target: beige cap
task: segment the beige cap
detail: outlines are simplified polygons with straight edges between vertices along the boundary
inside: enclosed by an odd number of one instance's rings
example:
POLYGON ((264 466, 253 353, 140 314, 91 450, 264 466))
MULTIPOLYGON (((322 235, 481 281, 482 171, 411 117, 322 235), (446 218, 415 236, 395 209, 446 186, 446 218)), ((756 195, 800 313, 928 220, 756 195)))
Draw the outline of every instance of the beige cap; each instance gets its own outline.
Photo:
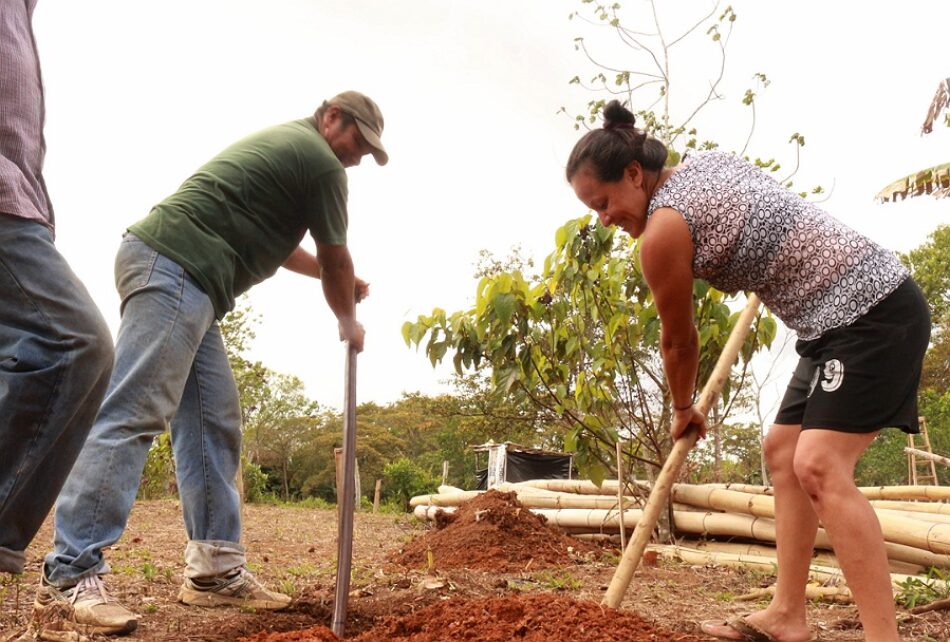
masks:
POLYGON ((358 91, 345 91, 328 100, 326 104, 337 107, 354 118, 360 132, 366 141, 373 149, 372 153, 378 165, 385 165, 388 161, 388 155, 380 139, 384 125, 384 120, 378 105, 371 99, 358 91))

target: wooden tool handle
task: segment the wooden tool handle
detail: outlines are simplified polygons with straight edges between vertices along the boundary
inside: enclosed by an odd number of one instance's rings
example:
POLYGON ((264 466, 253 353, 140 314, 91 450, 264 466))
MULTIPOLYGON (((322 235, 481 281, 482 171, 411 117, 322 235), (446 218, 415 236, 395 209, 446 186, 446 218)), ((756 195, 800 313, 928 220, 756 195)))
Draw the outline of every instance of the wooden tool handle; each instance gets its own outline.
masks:
MULTIPOLYGON (((656 525, 661 511, 667 504, 673 485, 690 450, 698 440, 698 432, 694 427, 675 442, 667 459, 657 478, 630 542, 625 550, 602 602, 612 608, 618 608, 625 592, 629 585, 656 525)), ((756 294, 751 294, 725 345, 712 374, 706 383, 696 405, 704 415, 708 413, 725 384, 758 310, 760 302, 756 294)))

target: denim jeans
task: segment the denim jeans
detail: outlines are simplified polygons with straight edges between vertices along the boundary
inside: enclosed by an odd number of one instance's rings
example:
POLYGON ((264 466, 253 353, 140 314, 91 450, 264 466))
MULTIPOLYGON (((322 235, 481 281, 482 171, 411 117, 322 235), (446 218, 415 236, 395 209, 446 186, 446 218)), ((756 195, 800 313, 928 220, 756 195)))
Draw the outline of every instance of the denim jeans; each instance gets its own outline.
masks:
POLYGON ((46 558, 46 581, 62 588, 74 585, 82 576, 109 572, 102 550, 117 541, 125 529, 152 441, 170 425, 175 467, 189 544, 188 577, 219 576, 245 563, 244 550, 240 545, 240 505, 235 478, 239 466, 241 431, 239 397, 210 299, 180 265, 152 249, 132 234, 125 234, 116 258, 116 285, 121 301, 121 322, 117 339, 115 365, 105 400, 76 465, 56 503, 54 549, 46 558))
POLYGON ((25 550, 46 517, 87 436, 106 390, 113 359, 112 338, 106 323, 81 282, 55 248, 49 228, 35 221, 0 214, 0 397, 0 571, 22 573, 25 550))

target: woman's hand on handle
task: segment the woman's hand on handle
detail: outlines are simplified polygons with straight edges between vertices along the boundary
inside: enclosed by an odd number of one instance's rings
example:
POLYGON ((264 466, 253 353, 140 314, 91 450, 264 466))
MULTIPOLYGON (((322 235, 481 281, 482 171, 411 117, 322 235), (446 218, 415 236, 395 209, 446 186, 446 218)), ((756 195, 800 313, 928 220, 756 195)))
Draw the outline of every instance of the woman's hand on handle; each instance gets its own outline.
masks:
POLYGON ((698 429, 699 440, 705 438, 707 431, 706 418, 696 406, 696 404, 681 410, 674 410, 673 417, 671 424, 671 434, 674 440, 676 440, 684 436, 691 426, 698 429))

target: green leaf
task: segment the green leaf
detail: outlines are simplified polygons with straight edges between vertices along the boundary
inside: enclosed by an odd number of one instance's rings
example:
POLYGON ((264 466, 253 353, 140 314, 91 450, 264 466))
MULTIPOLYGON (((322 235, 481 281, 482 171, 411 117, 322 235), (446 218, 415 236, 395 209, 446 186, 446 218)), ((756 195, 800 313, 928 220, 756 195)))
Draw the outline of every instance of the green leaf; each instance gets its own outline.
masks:
POLYGON ((496 295, 492 301, 492 305, 495 313, 502 327, 506 328, 510 325, 511 319, 514 313, 517 302, 515 296, 506 292, 504 292, 496 295))
POLYGON ((759 342, 766 346, 771 346, 777 334, 777 322, 770 316, 764 316, 760 319, 758 331, 759 342))
POLYGON ((557 248, 562 248, 566 242, 568 234, 567 226, 562 226, 556 231, 555 236, 555 244, 557 248))
POLYGON ((606 476, 606 471, 603 465, 598 461, 594 460, 589 463, 588 472, 589 479, 597 486, 601 486, 606 476))

